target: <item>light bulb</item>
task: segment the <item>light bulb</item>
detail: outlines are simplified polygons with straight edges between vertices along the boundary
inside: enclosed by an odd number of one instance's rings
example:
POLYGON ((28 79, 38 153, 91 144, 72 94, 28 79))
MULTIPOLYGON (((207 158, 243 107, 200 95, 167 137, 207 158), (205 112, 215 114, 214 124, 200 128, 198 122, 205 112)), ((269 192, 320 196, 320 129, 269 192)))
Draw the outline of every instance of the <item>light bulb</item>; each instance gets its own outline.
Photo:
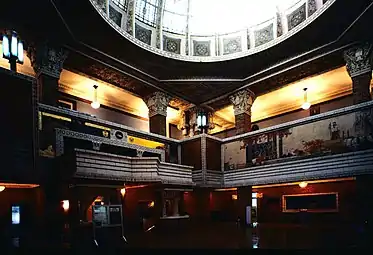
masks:
POLYGON ((91 107, 94 109, 96 109, 100 108, 100 103, 98 101, 94 101, 91 103, 91 107))
POLYGON ((0 186, 0 192, 4 191, 5 190, 5 186, 0 186))
POLYGON ((126 188, 125 187, 121 189, 120 192, 123 197, 125 196, 126 192, 126 188))
POLYGON ((308 183, 306 182, 300 182, 299 185, 300 188, 304 188, 307 187, 308 183))
POLYGON ((301 109, 308 110, 311 106, 312 105, 308 102, 304 102, 301 107, 303 108, 301 109))
POLYGON ((68 211, 69 209, 69 200, 63 200, 62 203, 62 208, 65 210, 63 211, 68 211))

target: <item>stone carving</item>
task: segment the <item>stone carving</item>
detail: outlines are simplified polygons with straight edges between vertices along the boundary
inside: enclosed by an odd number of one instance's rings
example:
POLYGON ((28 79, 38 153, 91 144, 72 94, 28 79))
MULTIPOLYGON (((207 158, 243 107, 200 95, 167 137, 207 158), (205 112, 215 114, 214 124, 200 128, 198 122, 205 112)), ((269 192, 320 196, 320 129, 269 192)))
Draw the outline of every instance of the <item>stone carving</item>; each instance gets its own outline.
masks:
POLYGON ((135 0, 128 0, 127 18, 126 27, 126 31, 131 35, 133 35, 133 28, 135 16, 134 14, 135 6, 135 0))
POLYGON ((152 31, 144 28, 136 24, 135 25, 135 37, 139 40, 146 44, 151 45, 151 41, 152 31))
POLYGON ((136 150, 137 156, 138 157, 142 157, 144 152, 144 150, 136 150))
POLYGON ((143 99, 147 106, 149 110, 149 118, 159 114, 163 116, 167 116, 167 106, 171 99, 171 97, 166 94, 162 92, 154 92, 154 93, 148 96, 143 99))
POLYGON ((167 36, 163 36, 163 49, 166 51, 178 54, 180 54, 180 51, 181 39, 177 39, 168 37, 167 36))
POLYGON ((256 98, 254 93, 250 90, 248 89, 244 89, 234 94, 229 97, 230 100, 233 105, 234 110, 234 114, 237 115, 244 113, 246 113, 251 116, 251 107, 256 98))
POLYGON ((177 127, 179 130, 183 130, 187 128, 188 127, 188 123, 186 123, 186 116, 185 111, 179 111, 179 122, 177 126, 177 127))
POLYGON ((271 23, 271 24, 261 29, 254 32, 255 40, 255 46, 259 46, 268 42, 274 39, 273 27, 273 23, 271 23))
POLYGON ((92 144, 93 150, 99 151, 102 143, 97 141, 92 141, 92 144))
POLYGON ((55 152, 52 145, 50 145, 44 150, 39 149, 39 155, 42 157, 54 158, 55 156, 55 152))
POLYGON ((31 64, 37 76, 41 74, 45 74, 59 79, 63 66, 63 64, 66 59, 68 54, 66 50, 60 47, 54 47, 47 43, 49 42, 45 42, 41 44, 36 46, 31 46, 28 48, 27 55, 30 58, 31 64))
POLYGON ((223 41, 223 53, 224 55, 238 52, 242 51, 241 42, 241 37, 235 37, 233 38, 224 38, 223 41))
POLYGON ((158 11, 156 13, 156 48, 161 49, 162 33, 163 32, 162 29, 163 18, 164 8, 165 5, 164 0, 158 0, 157 7, 158 11))
POLYGON ((113 23, 116 23, 120 28, 121 26, 122 14, 116 10, 111 6, 109 6, 109 18, 115 22, 113 23))
POLYGON ((279 12, 276 13, 277 21, 277 37, 280 37, 283 33, 282 18, 282 14, 279 12))
POLYGON ((317 5, 316 0, 308 0, 308 16, 310 16, 314 13, 315 13, 317 9, 317 5))
POLYGON ((288 31, 289 31, 294 28, 300 24, 305 20, 306 20, 306 5, 304 4, 290 14, 288 16, 287 14, 288 26, 288 31))
POLYGON ((193 50, 194 56, 210 56, 210 41, 195 41, 194 39, 193 44, 193 50))
POLYGON ((106 0, 96 0, 97 5, 105 12, 106 12, 106 0))
POLYGON ((371 72, 372 70, 372 45, 368 43, 363 44, 349 49, 344 52, 344 58, 346 62, 346 68, 351 78, 358 76, 362 74, 371 72))

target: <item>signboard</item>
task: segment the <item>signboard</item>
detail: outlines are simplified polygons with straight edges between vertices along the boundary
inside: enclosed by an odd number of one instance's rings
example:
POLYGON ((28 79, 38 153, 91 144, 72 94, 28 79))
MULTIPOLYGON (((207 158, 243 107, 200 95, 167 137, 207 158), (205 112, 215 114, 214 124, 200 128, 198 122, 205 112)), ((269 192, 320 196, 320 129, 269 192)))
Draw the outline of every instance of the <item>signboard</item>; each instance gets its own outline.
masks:
POLYGON ((121 226, 122 224, 122 206, 120 205, 93 205, 92 207, 93 221, 96 225, 97 226, 103 226, 101 227, 110 226, 121 226))
POLYGON ((95 205, 93 206, 92 207, 93 216, 92 218, 94 223, 101 226, 104 225, 108 225, 109 223, 108 215, 107 210, 107 206, 101 205, 95 205))
POLYGON ((112 225, 121 225, 122 223, 122 217, 121 206, 109 206, 109 220, 110 220, 109 224, 112 225))

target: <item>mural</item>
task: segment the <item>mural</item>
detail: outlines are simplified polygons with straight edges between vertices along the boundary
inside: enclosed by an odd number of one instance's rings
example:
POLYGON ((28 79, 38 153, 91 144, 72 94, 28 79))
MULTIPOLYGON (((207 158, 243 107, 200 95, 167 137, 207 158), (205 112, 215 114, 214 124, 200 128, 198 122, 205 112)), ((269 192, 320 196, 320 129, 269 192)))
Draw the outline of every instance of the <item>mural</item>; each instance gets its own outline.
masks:
POLYGON ((274 161, 288 160, 289 158, 302 157, 311 157, 334 154, 373 148, 373 109, 369 109, 364 111, 349 114, 290 128, 270 133, 263 134, 227 144, 225 146, 225 170, 237 169, 265 164, 269 164, 274 161))

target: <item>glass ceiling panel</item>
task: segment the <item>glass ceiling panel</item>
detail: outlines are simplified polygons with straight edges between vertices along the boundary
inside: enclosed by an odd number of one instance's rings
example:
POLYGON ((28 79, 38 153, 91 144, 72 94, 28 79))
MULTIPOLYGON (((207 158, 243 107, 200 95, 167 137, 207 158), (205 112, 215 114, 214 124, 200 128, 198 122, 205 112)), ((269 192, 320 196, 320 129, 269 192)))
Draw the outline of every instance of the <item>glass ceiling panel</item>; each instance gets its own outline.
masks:
POLYGON ((188 0, 166 0, 165 3, 164 13, 163 20, 163 25, 164 29, 168 31, 180 33, 184 33, 186 32, 187 20, 188 0))

